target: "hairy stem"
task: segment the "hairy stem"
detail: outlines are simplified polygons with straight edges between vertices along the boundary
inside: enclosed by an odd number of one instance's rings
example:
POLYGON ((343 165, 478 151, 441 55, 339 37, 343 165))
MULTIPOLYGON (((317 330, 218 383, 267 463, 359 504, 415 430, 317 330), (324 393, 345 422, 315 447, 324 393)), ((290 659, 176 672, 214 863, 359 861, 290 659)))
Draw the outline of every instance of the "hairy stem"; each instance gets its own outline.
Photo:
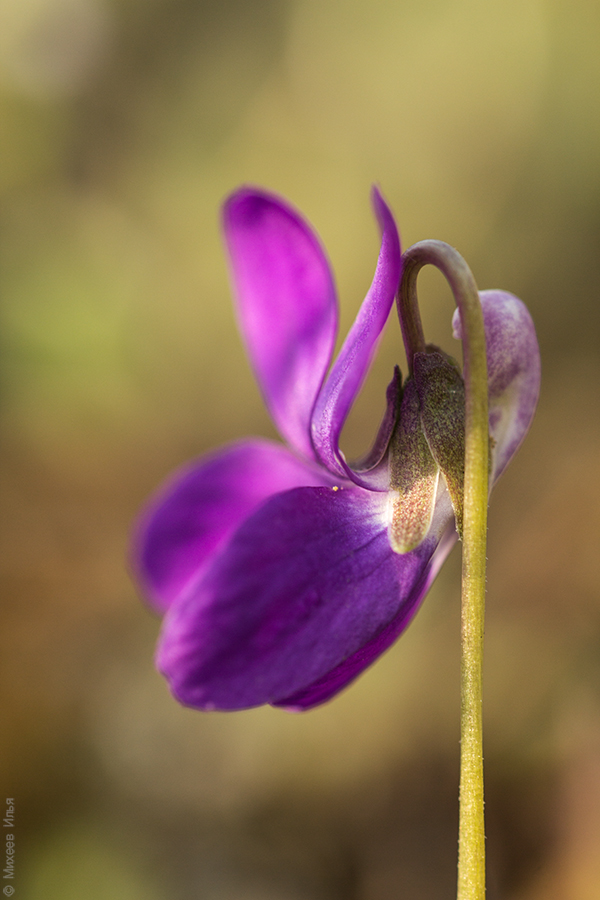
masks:
POLYGON ((418 272, 426 264, 433 264, 444 274, 452 290, 461 317, 463 346, 465 393, 465 457, 461 619, 461 738, 458 900, 485 900, 485 850, 482 728, 482 681, 488 489, 488 447, 489 441, 487 364, 483 317, 476 284, 468 267, 460 255, 447 244, 437 241, 424 241, 410 247, 403 256, 403 276, 398 298, 400 318, 409 367, 412 373, 414 354, 426 350, 417 302, 416 283, 418 272))

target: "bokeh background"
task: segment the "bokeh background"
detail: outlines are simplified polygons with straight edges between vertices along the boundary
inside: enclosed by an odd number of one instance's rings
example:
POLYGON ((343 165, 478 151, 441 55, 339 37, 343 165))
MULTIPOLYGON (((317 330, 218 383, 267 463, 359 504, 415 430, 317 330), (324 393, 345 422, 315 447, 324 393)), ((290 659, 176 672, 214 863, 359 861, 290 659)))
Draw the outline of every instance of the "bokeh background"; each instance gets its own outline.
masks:
MULTIPOLYGON (((265 708, 234 714, 201 714, 178 707, 151 663, 159 622, 139 599, 126 564, 131 523, 144 499, 174 467, 216 445, 247 434, 274 436, 236 331, 217 216, 223 197, 242 182, 261 184, 290 198, 318 228, 336 271, 344 335, 371 281, 379 239, 369 206, 369 186, 377 181, 397 214, 405 246, 430 236, 449 241, 467 257, 481 288, 504 287, 525 299, 537 323, 545 377, 537 419, 521 451, 495 492, 490 517, 485 707, 490 900, 595 900, 600 894, 600 427, 598 417, 600 362, 600 5, 588 0, 1 0, 0 13, 1 246, 2 502, 1 774, 4 792, 16 800, 16 892, 24 900, 365 900, 450 898, 454 894, 457 828, 459 556, 456 550, 411 628, 392 650, 339 699, 303 716, 265 708)), ((349 455, 370 445, 394 362, 403 362, 397 322, 393 316, 372 372, 345 432, 349 455)), ((419 281, 427 336, 450 351, 452 300, 439 274, 425 271, 419 281)))

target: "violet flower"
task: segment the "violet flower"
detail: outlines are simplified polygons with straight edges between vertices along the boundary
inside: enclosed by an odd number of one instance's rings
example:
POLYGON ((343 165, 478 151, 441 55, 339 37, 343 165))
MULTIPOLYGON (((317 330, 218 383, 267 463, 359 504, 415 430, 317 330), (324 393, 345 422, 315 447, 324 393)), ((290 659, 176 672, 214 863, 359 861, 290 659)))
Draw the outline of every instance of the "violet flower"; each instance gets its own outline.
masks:
MULTIPOLYGON (((259 189, 241 188, 229 198, 224 207, 224 224, 242 332, 267 406, 289 448, 267 440, 250 439, 227 446, 181 470, 147 507, 136 532, 134 552, 137 575, 150 602, 165 616, 156 661, 177 700, 193 708, 231 710, 266 704, 304 710, 329 700, 386 650, 407 626, 457 538, 455 515, 460 527, 461 481, 464 433, 462 379, 455 365, 435 347, 415 356, 413 374, 402 387, 398 369, 387 393, 387 410, 370 455, 352 468, 339 448, 340 433, 371 362, 401 279, 401 254, 398 233, 390 210, 376 189, 372 199, 383 237, 374 281, 334 364, 330 367, 337 330, 337 301, 331 271, 321 245, 308 224, 284 201, 259 189)), ((529 428, 539 389, 539 354, 532 321, 520 299, 501 291, 481 292, 488 353, 492 485, 506 466, 529 428)), ((460 322, 455 315, 455 335, 460 338, 460 322)))

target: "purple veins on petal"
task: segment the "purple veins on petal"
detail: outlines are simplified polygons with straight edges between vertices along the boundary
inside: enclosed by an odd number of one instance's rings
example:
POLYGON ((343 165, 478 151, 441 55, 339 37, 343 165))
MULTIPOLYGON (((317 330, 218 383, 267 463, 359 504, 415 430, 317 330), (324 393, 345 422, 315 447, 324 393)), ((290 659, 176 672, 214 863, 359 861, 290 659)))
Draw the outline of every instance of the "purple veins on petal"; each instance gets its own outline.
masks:
POLYGON ((326 702, 331 699, 353 681, 396 641, 410 623, 457 539, 456 531, 450 521, 437 546, 435 540, 433 555, 427 560, 431 544, 418 549, 424 564, 420 580, 416 581, 411 594, 399 608, 397 615, 365 645, 315 682, 292 695, 271 704, 293 711, 304 711, 326 702))
POLYGON ((318 238, 299 214, 283 200, 262 190, 246 187, 233 194, 224 205, 223 226, 228 250, 240 325, 257 378, 272 417, 283 437, 303 455, 314 458, 309 429, 310 418, 318 393, 331 360, 337 331, 337 301, 331 270, 318 238))
POLYGON ((336 690, 353 678, 390 644, 384 635, 379 646, 376 639, 395 621, 399 631, 412 615, 429 581, 432 561, 440 536, 435 534, 416 551, 400 556, 392 551, 387 537, 388 499, 383 493, 351 488, 302 488, 275 495, 244 522, 207 572, 181 602, 173 606, 165 620, 157 661, 179 701, 198 708, 236 709, 286 701, 323 678, 374 641, 361 658, 353 660, 336 690))
MULTIPOLYGON (((134 565, 151 604, 165 614, 156 662, 180 702, 201 709, 241 709, 265 704, 303 710, 327 701, 346 686, 389 647, 410 622, 457 537, 449 488, 456 504, 463 454, 460 409, 447 405, 446 380, 435 377, 434 353, 416 361, 413 381, 402 386, 399 369, 387 391, 387 409, 372 450, 355 468, 348 465, 338 445, 342 427, 368 370, 399 285, 401 270, 400 242, 392 214, 376 189, 372 198, 383 236, 374 280, 336 360, 329 371, 337 329, 337 301, 330 267, 314 231, 285 200, 249 186, 236 191, 224 205, 223 220, 241 328, 257 378, 275 423, 293 450, 256 438, 228 446, 180 471, 145 509, 134 539, 134 565)), ((501 290, 480 293, 487 341, 493 484, 514 453, 530 425, 539 393, 540 363, 534 328, 525 306, 515 297, 501 290)), ((461 337, 458 313, 454 317, 455 336, 461 337)))

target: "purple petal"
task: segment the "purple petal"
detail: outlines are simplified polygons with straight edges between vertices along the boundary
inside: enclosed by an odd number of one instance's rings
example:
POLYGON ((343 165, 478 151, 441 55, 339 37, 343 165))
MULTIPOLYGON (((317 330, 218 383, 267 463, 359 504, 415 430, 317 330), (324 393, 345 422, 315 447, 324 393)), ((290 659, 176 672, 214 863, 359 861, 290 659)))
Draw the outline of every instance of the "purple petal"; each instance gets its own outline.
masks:
POLYGON ((243 521, 262 503, 273 494, 303 485, 319 486, 333 483, 331 476, 315 465, 302 462, 282 446, 264 441, 253 440, 231 445, 179 471, 168 484, 150 503, 141 518, 134 541, 134 565, 147 596, 158 611, 165 611, 185 588, 191 579, 195 580, 243 521))
MULTIPOLYGON (((402 378, 400 370, 396 365, 393 378, 386 390, 386 409, 372 447, 361 459, 352 462, 352 468, 357 473, 371 471, 381 463, 386 452, 394 429, 398 420, 402 391, 402 378)), ((381 487, 386 490, 389 483, 389 472, 386 481, 386 487, 381 487)))
POLYGON ((353 402, 365 378, 399 285, 401 252, 398 232, 391 212, 378 191, 374 188, 372 197, 374 207, 382 232, 382 243, 375 275, 372 284, 336 361, 318 397, 311 424, 312 439, 318 458, 332 471, 370 489, 385 490, 383 486, 370 484, 367 474, 360 475, 352 471, 347 464, 339 448, 339 440, 342 429, 353 402))
MULTIPOLYGON (((388 625, 355 653, 347 658, 339 665, 309 686, 290 696, 272 704, 289 710, 304 711, 328 701, 353 681, 384 652, 391 646, 410 623, 458 537, 454 525, 450 523, 437 547, 424 566, 421 579, 414 587, 410 598, 388 625)), ((425 562, 431 551, 423 545, 414 552, 422 555, 425 562)))
POLYGON ((299 214, 279 198, 255 188, 242 188, 232 195, 224 204, 223 221, 237 301, 239 322, 259 384, 273 419, 284 438, 304 455, 314 458, 309 431, 310 418, 316 398, 331 360, 337 329, 337 301, 330 267, 317 237, 299 214))
MULTIPOLYGON (((540 390, 541 368, 539 349, 533 322, 527 308, 515 295, 499 290, 480 291, 486 337, 488 375, 490 435, 494 439, 492 484, 496 481, 524 439, 533 418, 540 390)), ((460 319, 456 310, 453 320, 454 336, 460 339, 461 335, 460 319)))
POLYGON ((389 513, 387 495, 351 488, 302 488, 274 496, 243 523, 209 570, 166 615, 157 661, 176 697, 186 705, 206 709, 240 709, 268 703, 286 703, 347 662, 349 667, 326 695, 338 690, 383 651, 410 619, 440 563, 431 561, 440 538, 432 534, 419 549, 401 556, 392 552, 387 535, 389 513))

